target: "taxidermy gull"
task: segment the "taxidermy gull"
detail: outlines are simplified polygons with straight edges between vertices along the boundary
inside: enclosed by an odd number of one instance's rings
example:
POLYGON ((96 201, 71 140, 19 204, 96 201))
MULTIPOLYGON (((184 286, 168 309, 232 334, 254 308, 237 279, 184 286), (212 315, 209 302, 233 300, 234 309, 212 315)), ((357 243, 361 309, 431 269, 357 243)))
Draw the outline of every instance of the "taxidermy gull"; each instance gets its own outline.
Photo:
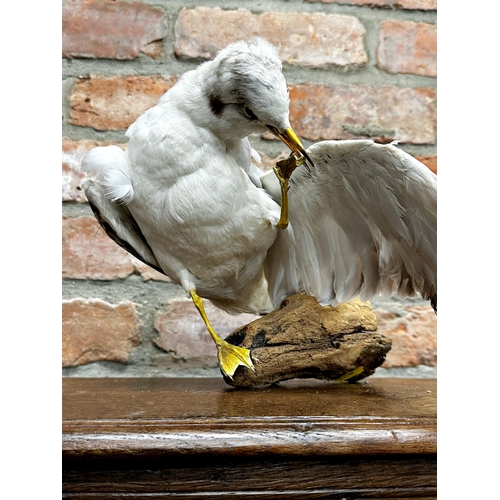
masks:
POLYGON ((116 146, 96 147, 87 153, 81 167, 89 176, 83 187, 95 216, 110 237, 137 258, 171 278, 190 295, 216 345, 221 372, 231 378, 239 365, 254 369, 249 350, 229 344, 217 335, 205 314, 202 297, 228 312, 264 314, 278 308, 283 299, 297 292, 313 295, 320 304, 336 304, 358 297, 366 301, 378 294, 409 296, 419 293, 437 309, 436 212, 437 175, 393 144, 380 145, 368 140, 322 141, 305 150, 289 123, 289 95, 277 50, 265 40, 256 39, 249 42, 239 41, 224 48, 215 58, 188 72, 127 130, 129 141, 127 152, 116 146), (293 153, 265 174, 256 164, 259 160, 247 137, 268 130, 281 139, 293 153))

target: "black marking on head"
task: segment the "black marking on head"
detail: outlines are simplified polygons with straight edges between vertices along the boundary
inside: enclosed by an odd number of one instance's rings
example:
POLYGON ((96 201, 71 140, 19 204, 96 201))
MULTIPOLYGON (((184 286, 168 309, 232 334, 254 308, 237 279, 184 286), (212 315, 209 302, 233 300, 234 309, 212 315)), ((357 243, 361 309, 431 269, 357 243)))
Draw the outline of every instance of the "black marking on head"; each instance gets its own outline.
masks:
POLYGON ((218 117, 222 114, 224 109, 226 105, 225 104, 218 95, 214 94, 213 94, 209 96, 210 107, 212 112, 218 117))
POLYGON ((244 105, 246 101, 246 93, 242 90, 244 85, 248 83, 245 79, 235 78, 236 86, 235 88, 231 90, 231 95, 233 99, 234 97, 235 102, 241 105, 244 105))

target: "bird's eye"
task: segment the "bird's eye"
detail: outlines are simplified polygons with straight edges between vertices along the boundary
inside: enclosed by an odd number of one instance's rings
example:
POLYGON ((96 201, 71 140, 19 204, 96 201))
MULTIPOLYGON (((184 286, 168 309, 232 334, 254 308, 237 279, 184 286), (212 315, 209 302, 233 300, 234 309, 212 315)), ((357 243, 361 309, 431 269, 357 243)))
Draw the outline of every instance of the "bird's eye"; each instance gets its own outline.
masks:
POLYGON ((257 120, 258 118, 250 108, 246 106, 244 106, 243 109, 244 114, 249 118, 253 120, 257 120))

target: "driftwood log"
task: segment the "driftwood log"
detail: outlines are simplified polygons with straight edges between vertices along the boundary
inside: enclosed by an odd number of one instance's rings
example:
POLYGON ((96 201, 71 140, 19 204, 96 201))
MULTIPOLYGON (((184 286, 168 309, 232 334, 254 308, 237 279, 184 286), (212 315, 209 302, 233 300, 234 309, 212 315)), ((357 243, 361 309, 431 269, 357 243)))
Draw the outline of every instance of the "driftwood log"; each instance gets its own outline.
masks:
POLYGON ((256 372, 240 365, 231 379, 224 375, 225 382, 236 387, 250 387, 273 384, 295 378, 312 378, 345 382, 355 382, 370 375, 383 363, 392 343, 390 339, 376 332, 377 326, 376 318, 368 302, 363 302, 358 299, 336 307, 322 306, 311 296, 298 294, 285 299, 278 310, 254 321, 230 334, 226 339, 229 343, 250 349, 256 372))

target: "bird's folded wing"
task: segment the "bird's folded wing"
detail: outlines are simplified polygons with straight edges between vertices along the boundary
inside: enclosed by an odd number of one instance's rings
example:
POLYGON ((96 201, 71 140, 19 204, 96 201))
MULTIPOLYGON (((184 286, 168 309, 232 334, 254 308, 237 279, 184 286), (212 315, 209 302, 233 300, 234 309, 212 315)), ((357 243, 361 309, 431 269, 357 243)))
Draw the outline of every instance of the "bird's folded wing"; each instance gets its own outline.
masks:
MULTIPOLYGON (((266 264, 270 291, 275 306, 292 293, 304 292, 314 295, 321 304, 345 302, 356 296, 369 301, 375 294, 410 296, 418 292, 436 303, 436 270, 437 266, 436 247, 437 176, 425 166, 393 144, 382 145, 360 140, 354 141, 324 141, 311 146, 307 151, 314 165, 309 171, 303 166, 297 168, 292 176, 289 198, 290 230, 281 231, 269 252, 266 264)), ((279 187, 272 175, 265 175, 262 180, 265 189, 279 202, 279 187)))
POLYGON ((109 237, 119 245, 140 260, 161 273, 165 274, 159 265, 149 245, 132 215, 126 205, 110 201, 106 195, 105 190, 99 183, 88 178, 83 185, 87 198, 96 218, 109 237))

